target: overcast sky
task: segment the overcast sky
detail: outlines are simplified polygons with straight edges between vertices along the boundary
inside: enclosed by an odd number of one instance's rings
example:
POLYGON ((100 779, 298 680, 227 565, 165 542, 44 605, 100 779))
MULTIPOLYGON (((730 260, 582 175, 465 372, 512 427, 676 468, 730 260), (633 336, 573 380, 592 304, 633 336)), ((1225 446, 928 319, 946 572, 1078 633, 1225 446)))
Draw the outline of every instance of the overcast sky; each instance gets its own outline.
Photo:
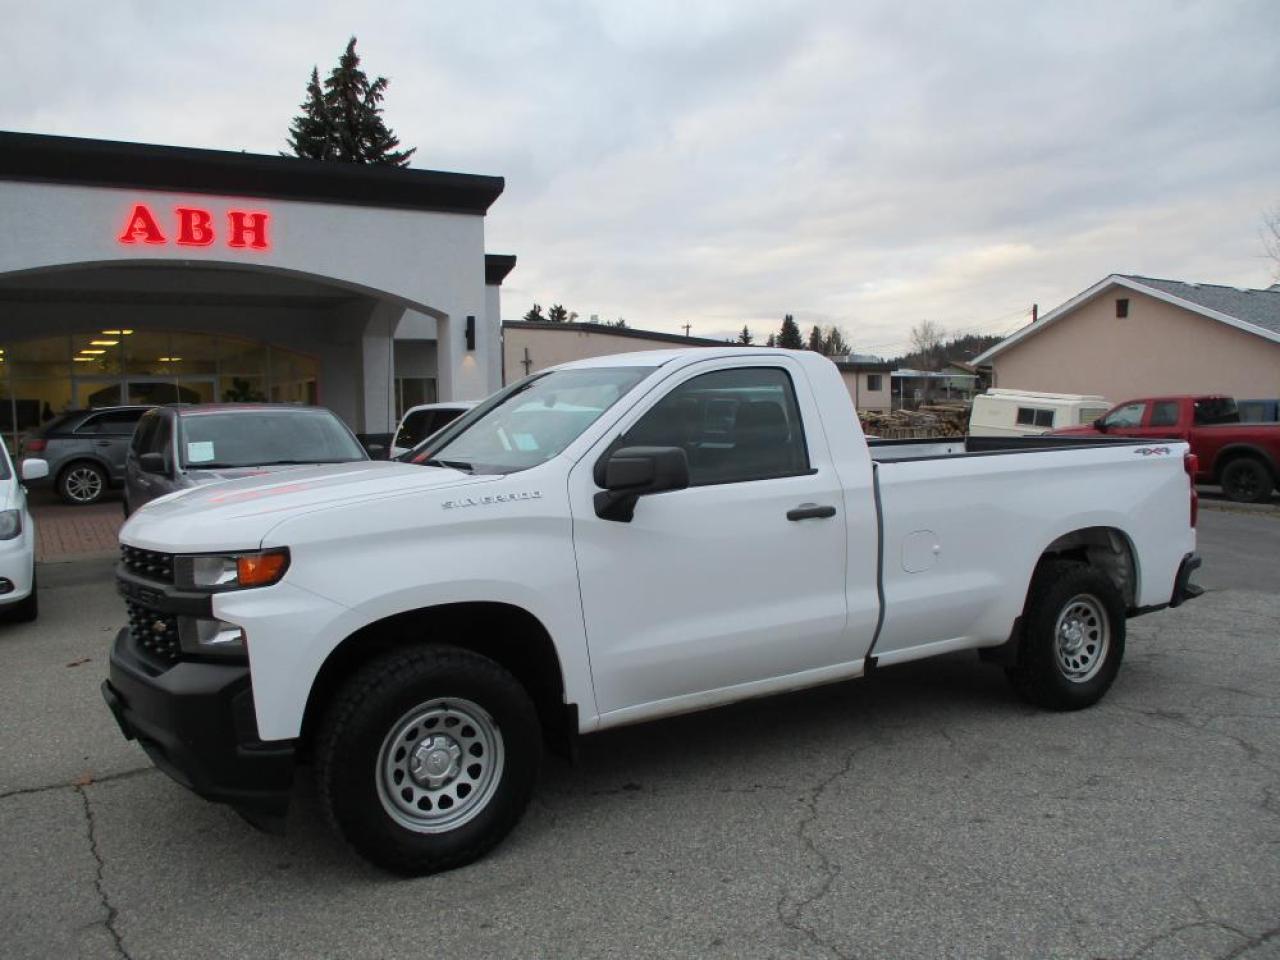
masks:
POLYGON ((313 64, 326 73, 354 33, 367 71, 392 78, 385 116, 420 167, 502 175, 508 186, 487 220, 487 249, 520 257, 504 289, 504 315, 515 320, 535 301, 648 328, 727 337, 747 323, 760 340, 790 311, 802 325, 838 323, 859 351, 891 355, 905 346, 910 326, 927 317, 951 332, 1009 332, 1025 321, 1033 301, 1045 312, 1113 271, 1255 287, 1272 282, 1260 237, 1262 213, 1280 203, 1280 20, 1274 0, 1146 3, 798 2, 647 0, 640 2, 357 2, 2 2, 5 35, 3 129, 274 153, 281 148, 313 64))

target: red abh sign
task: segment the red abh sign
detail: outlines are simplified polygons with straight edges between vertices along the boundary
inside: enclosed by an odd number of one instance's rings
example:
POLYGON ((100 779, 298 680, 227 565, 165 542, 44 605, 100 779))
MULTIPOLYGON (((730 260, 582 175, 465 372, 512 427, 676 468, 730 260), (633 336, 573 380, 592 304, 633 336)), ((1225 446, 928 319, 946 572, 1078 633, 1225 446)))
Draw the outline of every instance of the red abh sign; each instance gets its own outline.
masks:
MULTIPOLYGON (((268 228, 270 217, 269 213, 258 211, 228 210, 222 239, 227 247, 260 250, 269 250, 268 228)), ((171 234, 175 243, 185 246, 204 247, 213 245, 218 238, 218 230, 212 213, 208 209, 189 207, 174 207, 171 234)), ((171 242, 147 204, 138 203, 134 205, 118 238, 119 243, 130 245, 141 243, 153 245, 165 245, 171 242)))

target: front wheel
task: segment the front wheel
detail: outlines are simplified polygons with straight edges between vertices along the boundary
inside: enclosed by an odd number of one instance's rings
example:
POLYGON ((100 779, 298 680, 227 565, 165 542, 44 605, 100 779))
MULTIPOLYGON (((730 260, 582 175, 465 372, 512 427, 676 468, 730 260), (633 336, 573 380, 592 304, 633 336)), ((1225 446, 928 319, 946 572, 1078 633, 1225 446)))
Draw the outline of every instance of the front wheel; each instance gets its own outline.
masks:
POLYGON ((531 796, 540 757, 541 738, 537 712, 522 685, 498 663, 463 649, 425 645, 384 655, 361 668, 336 696, 321 727, 317 743, 317 778, 320 797, 330 821, 357 852, 378 866, 404 875, 422 875, 458 867, 479 858, 504 838, 521 816, 531 796))
POLYGON ((1126 624, 1124 598, 1106 574, 1082 563, 1055 561, 1042 564, 1035 575, 1023 617, 1023 636, 1016 662, 1007 672, 1015 688, 1027 701, 1055 710, 1074 710, 1090 706, 1100 700, 1116 677, 1123 657, 1126 624))

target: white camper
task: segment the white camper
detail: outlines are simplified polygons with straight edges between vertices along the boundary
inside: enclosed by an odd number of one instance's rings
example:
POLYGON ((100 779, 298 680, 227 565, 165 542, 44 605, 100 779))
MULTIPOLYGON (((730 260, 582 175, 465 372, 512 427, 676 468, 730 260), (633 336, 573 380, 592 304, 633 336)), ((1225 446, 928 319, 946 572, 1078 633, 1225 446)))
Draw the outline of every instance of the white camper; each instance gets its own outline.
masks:
POLYGON ((1010 389, 993 388, 973 399, 969 430, 971 436, 1035 435, 1045 433, 1051 430, 1087 424, 1105 414, 1112 405, 1103 396, 1047 393, 1010 389))

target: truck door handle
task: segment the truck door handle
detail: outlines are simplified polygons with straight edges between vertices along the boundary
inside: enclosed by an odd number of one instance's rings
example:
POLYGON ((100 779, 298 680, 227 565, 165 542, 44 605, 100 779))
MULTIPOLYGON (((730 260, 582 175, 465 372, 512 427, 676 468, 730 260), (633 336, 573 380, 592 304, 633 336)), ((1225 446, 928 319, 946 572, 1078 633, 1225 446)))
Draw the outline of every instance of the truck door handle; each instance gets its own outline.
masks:
POLYGON ((95 441, 96 446, 106 447, 111 445, 111 441, 104 440, 95 441))
POLYGON ((834 517, 837 511, 835 507, 830 505, 820 505, 812 503, 805 503, 788 511, 786 515, 789 521, 798 521, 808 519, 824 519, 834 517))

